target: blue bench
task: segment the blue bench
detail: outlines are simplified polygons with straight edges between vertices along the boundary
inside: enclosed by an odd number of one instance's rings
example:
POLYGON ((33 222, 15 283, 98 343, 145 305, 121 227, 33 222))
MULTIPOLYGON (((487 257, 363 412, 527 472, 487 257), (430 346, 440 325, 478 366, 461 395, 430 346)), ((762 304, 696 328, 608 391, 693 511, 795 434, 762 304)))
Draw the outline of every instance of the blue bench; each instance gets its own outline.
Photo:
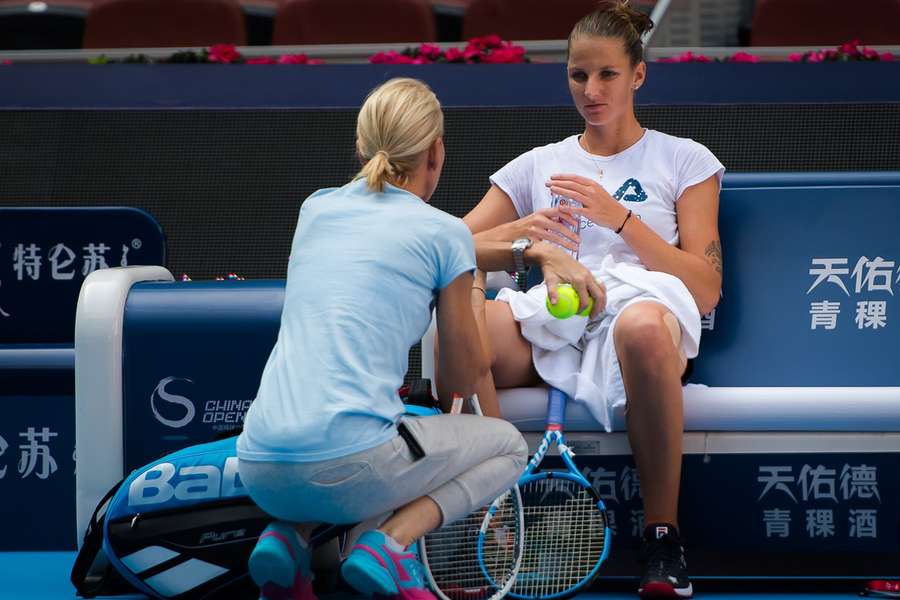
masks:
MULTIPOLYGON (((900 519, 900 482, 893 476, 900 453, 900 373, 892 363, 900 348, 900 329, 891 325, 900 253, 892 230, 900 220, 900 175, 730 176, 722 195, 720 222, 726 266, 723 299, 705 330, 694 378, 685 390, 685 446, 681 519, 688 541, 692 573, 699 577, 896 577, 900 572, 900 546, 895 525, 900 519), (867 212, 856 210, 863 196, 867 212)), ((256 392, 261 371, 277 335, 284 290, 284 281, 175 282, 164 268, 142 267, 94 273, 84 284, 76 329, 76 382, 78 458, 91 468, 77 469, 77 516, 79 533, 99 497, 128 470, 180 446, 205 441, 239 423, 256 392)), ((640 486, 620 417, 614 433, 604 434, 581 406, 571 404, 566 424, 581 467, 607 502, 615 530, 614 550, 605 574, 614 578, 635 576, 634 555, 641 524, 640 486)), ((543 426, 547 392, 535 388, 501 391, 501 411, 535 443, 543 426)), ((433 367, 423 353, 424 376, 433 367)))

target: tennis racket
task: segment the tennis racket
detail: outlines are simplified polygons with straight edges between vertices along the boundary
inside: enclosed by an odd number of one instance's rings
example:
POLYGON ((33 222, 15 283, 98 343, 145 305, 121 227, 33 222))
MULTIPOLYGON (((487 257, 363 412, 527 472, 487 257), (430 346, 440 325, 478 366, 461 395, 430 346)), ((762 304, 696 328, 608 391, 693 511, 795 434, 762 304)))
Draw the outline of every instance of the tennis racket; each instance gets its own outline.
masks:
MULTIPOLYGON (((512 587, 522 559, 523 545, 523 522, 521 497, 517 486, 513 486, 488 505, 474 511, 462 519, 437 529, 423 536, 418 542, 419 556, 432 589, 441 600, 498 600, 506 595, 512 587)), ((462 397, 454 396, 452 414, 460 412, 462 407, 462 397)), ((477 397, 473 395, 470 399, 475 414, 482 415, 477 397)))
POLYGON ((575 466, 572 450, 566 445, 563 430, 567 397, 564 392, 551 387, 549 394, 547 424, 542 441, 518 482, 522 497, 525 527, 523 560, 510 595, 524 600, 565 598, 577 593, 592 582, 609 553, 609 533, 606 509, 597 492, 575 466), (537 471, 552 444, 555 444, 566 467, 565 471, 537 471))

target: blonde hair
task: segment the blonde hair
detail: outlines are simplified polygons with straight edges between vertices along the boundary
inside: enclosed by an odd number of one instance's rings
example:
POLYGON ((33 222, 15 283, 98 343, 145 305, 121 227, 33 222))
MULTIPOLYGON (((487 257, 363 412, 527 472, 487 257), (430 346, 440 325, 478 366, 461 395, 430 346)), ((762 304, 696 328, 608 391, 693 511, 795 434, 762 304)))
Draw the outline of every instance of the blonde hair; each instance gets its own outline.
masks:
POLYGON ((432 143, 443 134, 443 115, 440 104, 432 90, 423 82, 410 78, 394 78, 379 86, 368 95, 359 113, 357 124, 357 153, 366 162, 354 179, 365 178, 369 188, 374 191, 383 192, 385 182, 400 186, 405 185, 410 175, 432 143))

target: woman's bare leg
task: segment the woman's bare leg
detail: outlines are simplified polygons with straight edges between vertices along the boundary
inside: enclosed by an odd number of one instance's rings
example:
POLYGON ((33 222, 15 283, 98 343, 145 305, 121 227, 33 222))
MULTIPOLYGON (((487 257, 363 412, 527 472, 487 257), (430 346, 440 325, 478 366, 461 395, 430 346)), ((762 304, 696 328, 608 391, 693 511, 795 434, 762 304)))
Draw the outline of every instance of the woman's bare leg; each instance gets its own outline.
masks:
MULTIPOLYGON (((487 301, 485 305, 485 318, 490 348, 491 371, 476 383, 476 389, 483 412, 488 416, 501 417, 496 394, 496 389, 536 385, 541 381, 534 368, 530 343, 522 336, 518 322, 514 319, 508 303, 499 301, 487 301)), ((439 373, 436 373, 436 383, 441 398, 449 398, 454 391, 442 389, 439 373)), ((436 339, 435 344, 435 365, 439 364, 437 358, 438 344, 436 339)))
POLYGON ((682 461, 683 397, 681 378, 686 362, 679 349, 681 332, 676 319, 664 306, 656 302, 641 302, 630 306, 619 316, 614 333, 614 340, 622 372, 627 399, 626 415, 629 440, 640 477, 645 514, 645 523, 669 523, 678 526, 678 502, 682 461))

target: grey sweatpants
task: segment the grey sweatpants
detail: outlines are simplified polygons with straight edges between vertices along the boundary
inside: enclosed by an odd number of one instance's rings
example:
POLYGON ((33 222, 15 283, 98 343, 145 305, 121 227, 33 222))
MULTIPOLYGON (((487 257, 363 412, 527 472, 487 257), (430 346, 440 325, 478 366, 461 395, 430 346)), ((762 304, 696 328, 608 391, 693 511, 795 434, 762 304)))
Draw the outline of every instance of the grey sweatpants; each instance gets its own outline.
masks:
POLYGON ((335 459, 315 462, 266 462, 241 460, 239 466, 240 476, 252 499, 265 511, 277 519, 297 523, 319 522, 337 524, 354 523, 390 512, 424 495, 431 497, 441 510, 444 524, 455 521, 488 502, 513 485, 523 470, 527 459, 527 446, 521 434, 509 423, 500 419, 464 414, 421 417, 403 417, 402 422, 424 452, 424 456, 416 459, 406 442, 399 435, 377 447, 335 459))

